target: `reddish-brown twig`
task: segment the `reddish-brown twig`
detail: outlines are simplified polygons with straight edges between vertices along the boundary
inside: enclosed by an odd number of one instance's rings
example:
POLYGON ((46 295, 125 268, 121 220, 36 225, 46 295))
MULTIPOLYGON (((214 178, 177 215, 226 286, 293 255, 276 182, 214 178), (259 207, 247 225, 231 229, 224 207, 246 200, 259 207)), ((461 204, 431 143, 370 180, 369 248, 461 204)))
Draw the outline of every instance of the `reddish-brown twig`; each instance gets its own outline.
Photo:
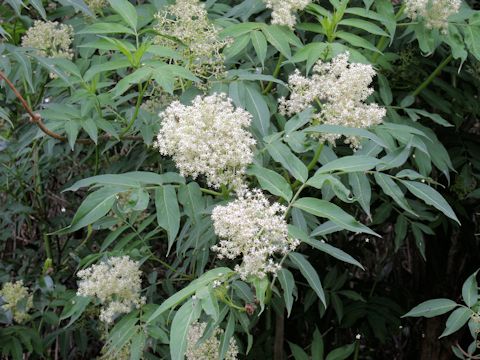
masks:
MULTIPOLYGON (((47 135, 63 142, 67 142, 69 140, 67 138, 50 130, 46 126, 43 122, 41 117, 39 113, 34 113, 30 107, 27 102, 20 93, 15 86, 0 69, 0 78, 4 80, 11 89, 15 95, 21 103, 23 107, 30 117, 30 121, 34 123, 47 135)), ((93 139, 84 138, 80 139, 76 139, 76 143, 87 144, 93 143, 93 139)), ((123 136, 122 139, 127 140, 133 140, 140 141, 144 138, 137 136, 123 136)), ((99 138, 104 139, 109 139, 114 138, 110 135, 104 135, 99 138)))

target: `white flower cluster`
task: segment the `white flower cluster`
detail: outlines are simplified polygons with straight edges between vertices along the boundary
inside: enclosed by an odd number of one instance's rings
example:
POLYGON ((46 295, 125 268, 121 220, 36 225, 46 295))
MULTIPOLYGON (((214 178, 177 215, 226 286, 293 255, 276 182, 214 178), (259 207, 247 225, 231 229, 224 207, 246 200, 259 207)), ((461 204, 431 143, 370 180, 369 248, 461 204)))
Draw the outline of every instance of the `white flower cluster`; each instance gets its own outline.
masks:
MULTIPOLYGON (((375 103, 366 104, 365 100, 374 92, 373 88, 369 87, 376 73, 372 66, 359 63, 349 63, 349 53, 344 53, 335 57, 332 61, 327 63, 318 60, 313 69, 313 74, 311 78, 304 77, 297 71, 289 77, 289 85, 291 92, 290 99, 280 98, 280 112, 285 115, 292 115, 301 111, 312 105, 315 100, 321 109, 315 116, 312 122, 358 128, 367 128, 381 123, 387 111, 375 103)), ((329 134, 320 138, 333 144, 340 135, 329 134)), ((349 136, 346 141, 354 148, 359 146, 358 139, 349 136)))
POLYGON ((425 25, 429 28, 434 29, 438 29, 445 33, 448 31, 448 18, 459 11, 462 1, 460 0, 405 0, 405 10, 408 16, 412 19, 416 19, 421 18, 425 21, 425 25))
POLYGON ((209 186, 217 188, 224 184, 230 184, 237 188, 241 183, 246 166, 252 162, 253 156, 252 148, 256 143, 248 129, 251 121, 251 115, 246 111, 239 108, 235 109, 230 99, 224 94, 214 94, 206 97, 197 96, 193 101, 192 105, 186 106, 175 100, 161 115, 163 119, 162 127, 157 137, 156 145, 162 155, 172 156, 181 175, 196 178, 200 175, 204 175, 209 186))
POLYGON ((28 311, 33 307, 33 296, 28 292, 28 288, 23 285, 23 281, 21 280, 16 282, 8 282, 4 284, 0 293, 4 303, 2 307, 4 311, 11 311, 13 319, 18 323, 22 323, 29 319, 28 311))
POLYGON ((266 0, 266 7, 272 9, 272 24, 285 25, 293 29, 296 23, 296 18, 295 16, 296 12, 303 10, 310 2, 310 0, 266 0))
MULTIPOLYGON (((206 323, 195 322, 190 325, 187 335, 187 341, 186 360, 211 360, 219 358, 219 352, 220 344, 219 337, 223 334, 223 330, 219 328, 216 328, 211 336, 204 340, 201 340, 204 334, 206 327, 206 323)), ((237 360, 238 348, 235 340, 232 336, 229 343, 229 346, 224 358, 226 360, 237 360)))
POLYGON ((108 1, 106 0, 85 0, 86 5, 95 13, 98 14, 98 13, 102 13, 102 11, 107 5, 108 7, 108 1))
POLYGON ((298 244, 298 240, 289 239, 287 224, 284 218, 286 208, 278 203, 270 204, 268 200, 260 190, 256 189, 252 191, 246 190, 241 191, 238 198, 224 206, 216 206, 211 213, 215 232, 220 239, 219 243, 211 248, 218 253, 218 257, 232 259, 242 256, 243 260, 241 265, 237 265, 235 269, 240 275, 245 281, 250 275, 262 278, 268 273, 275 273, 281 266, 272 259, 275 254, 285 254, 295 248, 298 244))
POLYGON ((154 28, 160 35, 155 38, 156 43, 162 45, 181 51, 186 62, 184 65, 197 76, 206 79, 213 77, 218 78, 223 76, 225 72, 223 63, 225 57, 221 54, 221 50, 230 43, 230 40, 219 40, 218 31, 209 20, 204 5, 197 0, 177 0, 175 4, 166 7, 165 11, 159 13, 155 16, 158 21, 154 28))
POLYGON ((100 313, 100 320, 106 323, 111 323, 118 314, 129 313, 133 307, 138 308, 145 303, 145 298, 140 296, 141 288, 141 273, 138 262, 132 260, 127 256, 121 257, 113 257, 102 263, 93 265, 86 269, 79 271, 77 275, 80 279, 77 295, 82 296, 93 296, 98 298, 103 307, 100 313))
POLYGON ((70 48, 74 32, 72 27, 70 25, 60 24, 56 22, 35 20, 33 28, 32 26, 27 30, 26 34, 22 39, 22 47, 28 47, 35 48, 40 56, 52 58, 60 58, 71 59, 73 56, 73 52, 70 48))

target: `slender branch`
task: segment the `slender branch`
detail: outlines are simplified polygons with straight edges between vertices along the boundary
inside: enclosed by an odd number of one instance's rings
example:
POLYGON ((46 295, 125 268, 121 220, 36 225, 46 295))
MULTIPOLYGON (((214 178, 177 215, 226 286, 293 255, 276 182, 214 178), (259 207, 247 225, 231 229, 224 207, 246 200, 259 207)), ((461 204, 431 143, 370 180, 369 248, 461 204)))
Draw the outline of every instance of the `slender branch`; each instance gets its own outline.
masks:
POLYGON ((147 85, 146 84, 144 89, 141 83, 138 86, 139 92, 135 107, 134 113, 127 127, 121 132, 120 137, 124 136, 131 128, 135 122, 138 116, 139 111, 143 97, 145 91, 147 87, 147 85))
MULTIPOLYGON (((67 138, 61 135, 50 130, 43 122, 41 117, 39 113, 34 113, 30 107, 27 102, 14 85, 0 69, 0 79, 3 79, 7 84, 21 103, 24 109, 28 114, 30 118, 30 121, 38 126, 42 132, 51 137, 58 140, 63 142, 67 142, 69 140, 67 138)), ((140 141, 144 139, 139 136, 121 136, 120 138, 124 140, 131 140, 140 141)), ((91 139, 86 138, 76 139, 76 143, 87 144, 91 144, 95 142, 91 139)), ((114 138, 113 136, 108 134, 98 137, 101 139, 106 139, 106 140, 114 138)))
MULTIPOLYGON (((272 75, 275 79, 279 75, 281 68, 282 61, 285 59, 281 53, 278 58, 278 60, 276 66, 272 75)), ((262 94, 264 95, 268 94, 271 90, 273 86, 273 81, 270 81, 267 86, 264 90, 262 94)))
MULTIPOLYGON (((320 143, 317 148, 312 159, 308 165, 307 167, 308 171, 310 171, 314 168, 317 163, 322 151, 323 151, 324 145, 324 143, 320 143)), ((298 180, 296 180, 292 186, 292 189, 294 190, 302 183, 298 180)))
POLYGON ((453 55, 451 54, 441 62, 435 70, 431 73, 429 77, 412 92, 411 96, 415 97, 417 96, 432 82, 441 72, 453 59, 453 55))
POLYGON ((200 188, 201 192, 215 196, 222 196, 223 194, 219 192, 213 190, 202 188, 200 188))

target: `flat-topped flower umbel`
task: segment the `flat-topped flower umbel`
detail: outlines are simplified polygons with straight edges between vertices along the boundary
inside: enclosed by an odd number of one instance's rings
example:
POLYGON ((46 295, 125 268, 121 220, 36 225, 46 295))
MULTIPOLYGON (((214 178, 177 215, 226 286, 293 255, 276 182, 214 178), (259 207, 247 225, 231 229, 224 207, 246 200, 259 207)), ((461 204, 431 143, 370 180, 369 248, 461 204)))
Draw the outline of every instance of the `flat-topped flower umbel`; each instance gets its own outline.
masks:
POLYGON ((267 8, 272 8, 272 24, 283 25, 293 28, 296 24, 296 20, 295 13, 304 9, 311 1, 309 0, 267 0, 265 1, 267 8))
POLYGON ((203 4, 197 0, 177 0, 175 4, 167 6, 165 11, 159 13, 155 16, 159 23, 153 28, 160 34, 153 39, 157 44, 172 48, 182 53, 183 57, 186 61, 183 65, 197 76, 204 79, 223 77, 225 72, 224 65, 224 57, 221 50, 232 41, 228 39, 220 39, 218 35, 219 31, 211 22, 208 18, 208 14, 203 4))
POLYGON ((182 105, 179 101, 175 101, 160 115, 162 119, 162 127, 157 137, 156 145, 162 155, 172 156, 177 168, 182 176, 192 176, 194 179, 201 175, 205 176, 208 185, 218 189, 222 185, 231 185, 237 188, 241 183, 246 166, 252 163, 255 141, 248 129, 252 118, 251 114, 240 108, 234 108, 232 101, 223 94, 214 94, 206 97, 197 96, 190 106, 182 105))
POLYGON ((218 253, 219 258, 234 259, 241 256, 243 260, 241 265, 237 265, 235 269, 243 279, 253 276, 263 278, 268 273, 275 273, 281 266, 272 259, 275 254, 285 254, 293 249, 298 245, 298 241, 289 238, 287 224, 285 220, 285 207, 278 203, 270 204, 268 200, 260 190, 256 189, 252 191, 248 190, 240 191, 237 199, 224 206, 216 206, 211 213, 215 232, 220 239, 219 243, 211 248, 218 253))
POLYGON ((100 313, 100 320, 106 323, 111 323, 117 314, 128 313, 134 308, 138 308, 145 303, 145 298, 140 296, 141 288, 141 276, 142 272, 139 268, 140 264, 132 260, 127 255, 122 257, 113 257, 99 264, 95 264, 86 269, 79 271, 77 275, 80 279, 77 295, 82 296, 90 296, 98 298, 103 306, 100 313))
MULTIPOLYGON (((333 58, 331 62, 318 61, 313 69, 313 75, 309 78, 302 76, 298 70, 290 76, 288 82, 291 92, 289 99, 280 98, 280 112, 285 115, 292 115, 302 111, 316 103, 320 108, 318 113, 314 115, 313 122, 319 124, 326 124, 357 128, 367 128, 381 123, 387 111, 375 103, 366 103, 367 98, 375 91, 370 85, 376 73, 371 65, 349 62, 349 53, 344 53, 333 58)), ((321 139, 333 143, 341 135, 330 134, 322 135, 321 139)), ((355 148, 359 146, 358 139, 348 136, 346 142, 355 148)))
POLYGON ((433 29, 438 29, 445 33, 448 31, 448 18, 452 15, 456 14, 459 10, 462 2, 461 0, 405 0, 405 10, 407 15, 413 20, 422 19, 427 27, 433 29))
MULTIPOLYGON (((206 339, 201 340, 205 332, 208 323, 194 322, 189 327, 187 335, 187 341, 186 360, 204 360, 217 359, 219 358, 220 344, 220 338, 223 333, 223 329, 217 328, 214 329, 212 335, 206 339)), ((235 340, 232 336, 229 341, 229 345, 224 357, 225 360, 237 360, 238 348, 235 340)))
POLYGON ((22 47, 28 47, 35 48, 40 56, 51 58, 58 58, 73 59, 73 52, 70 47, 72 43, 73 33, 73 28, 69 25, 61 24, 57 22, 35 20, 33 27, 30 27, 22 39, 22 47))

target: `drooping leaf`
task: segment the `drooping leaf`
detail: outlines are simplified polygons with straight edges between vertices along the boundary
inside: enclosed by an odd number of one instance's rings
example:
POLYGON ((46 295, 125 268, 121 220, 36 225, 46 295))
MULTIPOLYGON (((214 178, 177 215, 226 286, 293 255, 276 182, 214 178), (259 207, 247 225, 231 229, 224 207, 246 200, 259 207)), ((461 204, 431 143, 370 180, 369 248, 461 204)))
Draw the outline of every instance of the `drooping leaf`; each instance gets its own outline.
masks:
POLYGON ((468 307, 472 307, 474 305, 478 302, 478 284, 476 278, 477 274, 477 270, 476 272, 469 276, 462 286, 462 296, 463 300, 468 307))
POLYGON ((463 326, 465 325, 470 318, 474 312, 470 308, 460 307, 453 311, 448 318, 446 323, 446 327, 444 331, 439 338, 447 336, 459 330, 463 326))
POLYGON ((448 203, 438 191, 427 185, 420 182, 402 180, 401 182, 405 185, 410 192, 419 198, 423 200, 426 204, 431 205, 442 212, 448 217, 454 220, 460 224, 460 223, 453 210, 448 203))
POLYGON ((172 360, 183 360, 187 347, 187 336, 190 325, 198 319, 201 312, 201 308, 199 302, 189 300, 182 305, 175 315, 172 322, 170 333, 170 355, 172 360))
POLYGON ((160 227, 166 230, 168 234, 168 249, 167 254, 168 254, 178 233, 180 225, 180 213, 175 188, 171 185, 156 187, 155 194, 155 202, 157 214, 157 221, 160 227))
POLYGON ((319 199, 306 197, 298 200, 293 204, 293 206, 312 214, 320 217, 327 218, 337 224, 350 231, 367 233, 373 235, 380 236, 366 226, 360 223, 338 206, 327 201, 319 199))
POLYGON ((293 195, 293 193, 290 186, 285 179, 285 178, 280 175, 274 171, 257 165, 253 165, 248 169, 247 174, 256 176, 259 182, 261 187, 266 190, 273 194, 281 197, 288 201, 290 201, 293 195))
POLYGON ((441 298, 442 299, 435 299, 426 301, 416 306, 407 313, 402 317, 420 317, 422 316, 428 318, 434 317, 449 312, 459 305, 453 301, 449 299, 445 299, 441 298))
POLYGON ((294 299, 293 298, 293 293, 295 285, 294 277, 290 271, 285 268, 281 268, 277 273, 278 278, 283 290, 283 295, 287 311, 287 315, 290 316, 293 303, 294 299))
POLYGON ((296 265, 309 284, 315 292, 324 305, 326 306, 326 301, 324 291, 319 277, 315 269, 310 263, 304 256, 300 254, 295 252, 291 252, 288 256, 292 262, 296 265))

